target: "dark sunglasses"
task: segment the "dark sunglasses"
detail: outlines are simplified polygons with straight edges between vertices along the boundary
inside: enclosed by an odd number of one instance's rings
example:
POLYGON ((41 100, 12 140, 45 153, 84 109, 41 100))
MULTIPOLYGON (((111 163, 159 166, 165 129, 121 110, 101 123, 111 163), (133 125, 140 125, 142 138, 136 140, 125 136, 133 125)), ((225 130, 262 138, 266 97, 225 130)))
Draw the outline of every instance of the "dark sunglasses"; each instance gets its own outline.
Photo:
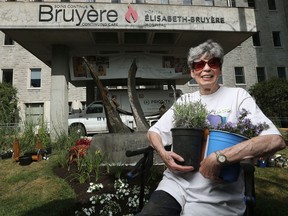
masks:
POLYGON ((215 58, 213 58, 208 61, 207 62, 202 60, 197 62, 193 62, 193 69, 198 71, 203 69, 204 68, 206 64, 208 64, 210 68, 215 69, 217 69, 221 67, 221 62, 219 58, 213 57, 215 58))

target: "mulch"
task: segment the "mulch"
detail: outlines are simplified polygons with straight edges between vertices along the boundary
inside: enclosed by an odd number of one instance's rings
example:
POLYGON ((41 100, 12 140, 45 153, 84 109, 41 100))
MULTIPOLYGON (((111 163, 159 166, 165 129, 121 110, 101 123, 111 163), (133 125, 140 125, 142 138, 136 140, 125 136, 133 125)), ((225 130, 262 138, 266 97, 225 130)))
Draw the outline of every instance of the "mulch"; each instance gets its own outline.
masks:
MULTIPOLYGON (((75 177, 76 167, 72 165, 69 172, 67 167, 61 167, 57 166, 53 170, 55 174, 61 178, 66 180, 71 187, 75 191, 76 197, 75 204, 73 208, 74 209, 70 209, 70 214, 72 210, 74 213, 76 210, 80 210, 84 207, 91 207, 91 204, 89 200, 92 195, 100 194, 105 193, 115 193, 114 184, 116 178, 114 172, 107 173, 104 166, 100 171, 101 175, 100 173, 98 180, 96 182, 95 177, 91 176, 89 180, 84 183, 80 183, 75 177), (87 189, 90 187, 89 182, 98 183, 103 183, 104 188, 99 191, 95 191, 91 193, 87 193, 87 189)), ((157 178, 149 181, 145 184, 150 187, 151 192, 155 190, 159 182, 162 175, 163 170, 163 166, 159 166, 161 167, 156 167, 156 171, 158 176, 157 178)), ((133 167, 126 166, 121 169, 121 179, 128 179, 127 173, 133 169, 133 167)), ((129 184, 132 188, 134 185, 141 185, 141 177, 140 175, 135 178, 129 181, 129 184)), ((95 205, 96 211, 97 212, 103 207, 95 205)), ((127 201, 123 203, 118 203, 121 205, 126 205, 127 201)))

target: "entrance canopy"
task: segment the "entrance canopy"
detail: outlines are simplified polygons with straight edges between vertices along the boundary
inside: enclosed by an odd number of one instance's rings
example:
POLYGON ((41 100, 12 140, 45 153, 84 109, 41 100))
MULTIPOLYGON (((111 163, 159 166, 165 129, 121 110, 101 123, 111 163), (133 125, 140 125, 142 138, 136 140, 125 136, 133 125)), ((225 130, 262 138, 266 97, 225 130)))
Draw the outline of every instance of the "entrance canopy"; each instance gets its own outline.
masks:
POLYGON ((186 56, 189 48, 209 39, 217 40, 227 53, 256 32, 254 10, 247 8, 239 8, 173 5, 129 4, 77 3, 30 2, 2 2, 0 10, 1 21, 0 29, 33 54, 51 67, 52 45, 64 45, 69 48, 70 62, 70 77, 72 82, 77 85, 91 79, 88 74, 81 74, 81 57, 85 56, 97 70, 104 68, 104 72, 101 78, 104 82, 109 80, 109 84, 121 85, 126 82, 127 74, 132 60, 136 58, 138 67, 137 78, 142 85, 153 84, 159 84, 160 80, 175 80, 175 84, 184 84, 191 78, 187 73, 186 56), (177 65, 181 65, 178 72, 177 65))

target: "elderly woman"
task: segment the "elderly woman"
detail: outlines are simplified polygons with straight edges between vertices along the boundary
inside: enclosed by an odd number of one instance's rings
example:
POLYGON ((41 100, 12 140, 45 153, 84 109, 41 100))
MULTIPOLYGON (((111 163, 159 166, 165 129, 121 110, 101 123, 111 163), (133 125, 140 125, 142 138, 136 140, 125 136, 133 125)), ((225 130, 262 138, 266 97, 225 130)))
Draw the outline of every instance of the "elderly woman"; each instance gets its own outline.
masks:
POLYGON ((199 85, 199 91, 192 93, 187 97, 194 101, 201 99, 202 103, 206 104, 207 108, 215 114, 224 117, 229 121, 234 122, 238 113, 244 108, 250 112, 249 117, 253 123, 265 122, 269 125, 268 129, 263 131, 259 136, 237 144, 232 147, 224 149, 216 154, 211 154, 204 159, 200 165, 199 171, 193 171, 193 166, 181 166, 174 161, 183 161, 182 157, 171 151, 166 151, 164 146, 172 144, 171 129, 173 126, 173 108, 170 108, 161 118, 157 123, 150 128, 147 135, 152 147, 156 150, 167 167, 157 189, 153 192, 148 203, 138 215, 145 215, 149 216, 156 215, 174 216, 178 215, 199 216, 219 215, 224 216, 243 215, 245 208, 245 204, 243 200, 244 187, 243 176, 239 177, 236 182, 229 183, 221 181, 218 176, 222 165, 226 163, 233 163, 238 162, 248 157, 256 157, 262 155, 275 153, 277 151, 286 147, 285 143, 278 130, 268 118, 264 115, 248 92, 241 88, 230 88, 218 85, 218 79, 221 74, 224 53, 222 47, 217 43, 211 40, 209 40, 196 47, 191 48, 188 55, 188 64, 191 70, 191 75, 199 85), (218 160, 220 153, 226 160, 222 161, 218 160))

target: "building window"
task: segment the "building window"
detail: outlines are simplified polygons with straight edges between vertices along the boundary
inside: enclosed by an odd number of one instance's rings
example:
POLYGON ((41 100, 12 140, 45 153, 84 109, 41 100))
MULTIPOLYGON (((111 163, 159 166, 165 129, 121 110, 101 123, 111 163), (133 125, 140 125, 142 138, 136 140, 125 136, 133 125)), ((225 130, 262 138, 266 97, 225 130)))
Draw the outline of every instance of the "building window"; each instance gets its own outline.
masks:
POLYGON ((276 47, 280 47, 281 45, 280 32, 278 31, 273 31, 272 33, 274 46, 276 47))
POLYGON ((227 0, 227 6, 230 7, 236 7, 236 0, 227 0))
POLYGON ((268 0, 268 6, 269 10, 276 10, 276 4, 275 0, 268 0))
POLYGON ((214 6, 214 0, 205 0, 205 5, 212 6, 214 6))
POLYGON ((281 78, 286 79, 286 72, 285 67, 277 67, 278 77, 281 78))
POLYGON ((259 31, 257 32, 256 33, 252 35, 253 43, 254 46, 261 46, 260 37, 260 32, 259 31))
POLYGON ((121 0, 111 0, 111 3, 121 3, 121 0))
POLYGON ((38 88, 41 87, 41 69, 31 69, 30 87, 34 88, 38 88))
POLYGON ((14 40, 9 36, 5 34, 4 45, 14 45, 14 40))
POLYGON ((255 5, 255 0, 248 0, 248 7, 251 7, 255 9, 256 8, 255 5))
POLYGON ((2 77, 2 81, 3 83, 7 83, 13 85, 13 69, 2 69, 2 75, 3 73, 2 77))
POLYGON ((61 2, 70 2, 70 0, 61 0, 61 2))
POLYGON ((43 105, 45 104, 41 103, 29 103, 24 105, 26 105, 25 113, 26 121, 27 122, 30 124, 37 125, 42 122, 43 118, 44 110, 43 105))
POLYGON ((257 77, 258 82, 262 82, 266 80, 265 68, 263 67, 256 67, 257 77))
POLYGON ((183 5, 192 5, 192 0, 183 0, 183 5))
MULTIPOLYGON (((144 4, 145 2, 145 0, 136 0, 136 3, 140 4, 144 4)), ((169 0, 167 0, 167 1, 168 1, 169 0)))
POLYGON ((235 76, 236 84, 245 84, 245 80, 244 69, 243 67, 235 67, 235 76))

